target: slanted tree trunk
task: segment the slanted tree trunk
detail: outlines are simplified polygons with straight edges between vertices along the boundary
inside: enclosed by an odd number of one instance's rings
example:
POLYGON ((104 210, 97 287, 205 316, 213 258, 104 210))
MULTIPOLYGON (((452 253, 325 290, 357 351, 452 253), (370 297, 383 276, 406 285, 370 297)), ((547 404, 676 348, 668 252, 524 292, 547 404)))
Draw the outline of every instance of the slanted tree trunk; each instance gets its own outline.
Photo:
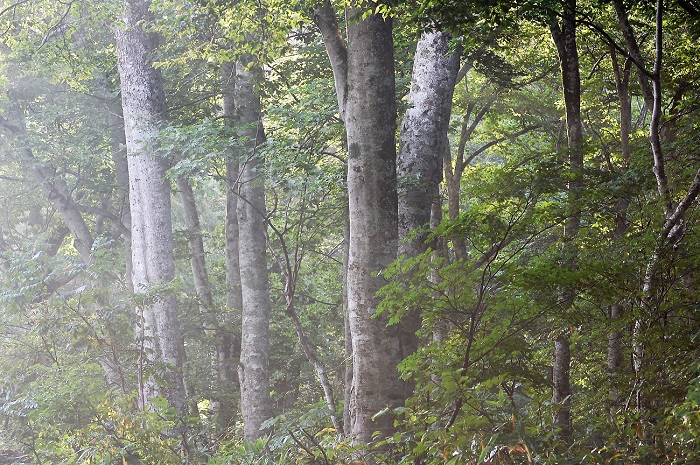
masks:
MULTIPOLYGON (((564 266, 571 270, 575 269, 578 255, 573 241, 580 230, 581 215, 579 203, 583 186, 583 129, 580 104, 581 98, 581 89, 578 53, 576 39, 576 0, 564 0, 561 25, 557 19, 553 19, 550 25, 551 33, 557 49, 560 63, 566 115, 568 153, 570 177, 567 196, 567 219, 563 238, 564 246, 564 266)), ((570 370, 571 354, 568 330, 560 330, 555 339, 553 370, 553 401, 556 406, 554 418, 554 427, 557 434, 567 440, 571 435, 571 397, 570 370)), ((561 306, 563 312, 567 312, 573 305, 575 297, 575 290, 568 287, 562 289, 561 306)))
POLYGON ((124 23, 116 28, 119 73, 121 84, 129 173, 132 249, 132 278, 135 292, 139 297, 138 309, 141 321, 139 330, 141 351, 139 402, 141 408, 146 408, 156 396, 164 396, 172 406, 181 411, 185 410, 185 397, 182 369, 184 351, 177 312, 177 304, 174 294, 167 290, 175 275, 171 215, 170 187, 165 177, 167 167, 164 159, 155 154, 160 128, 165 118, 165 98, 160 72, 153 67, 151 59, 157 44, 157 38, 142 27, 150 20, 149 3, 143 0, 124 0, 124 23), (156 368, 160 375, 155 377, 156 368))
MULTIPOLYGON (((345 115, 347 98, 348 60, 347 45, 341 33, 335 12, 329 0, 323 0, 323 2, 315 8, 313 19, 320 31, 327 51, 333 72, 340 119, 345 123, 345 115)), ((345 434, 351 434, 351 413, 350 409, 352 390, 353 368, 352 361, 353 353, 348 300, 348 287, 347 283, 349 258, 350 230, 350 219, 347 204, 344 210, 343 283, 344 346, 345 359, 344 392, 343 430, 345 434)))
POLYGON ((261 81, 261 70, 254 64, 238 63, 235 68, 235 98, 238 133, 239 137, 245 140, 246 150, 241 160, 239 179, 239 197, 237 205, 237 215, 239 231, 239 259, 242 296, 242 336, 240 362, 238 372, 241 390, 241 409, 243 417, 245 439, 255 440, 265 433, 261 429, 262 422, 270 418, 271 412, 269 373, 269 322, 271 310, 269 283, 266 256, 266 215, 263 160, 257 150, 265 137, 261 117, 260 99, 255 88, 261 81))
MULTIPOLYGON (((194 191, 188 180, 180 175, 175 181, 179 195, 186 229, 185 233, 190 253, 189 257, 192 276, 199 305, 204 321, 204 331, 215 338, 219 329, 215 313, 213 296, 207 269, 203 235, 201 229, 194 191)), ((215 385, 218 380, 218 372, 217 365, 218 355, 214 354, 212 361, 212 373, 215 385)), ((194 397, 188 378, 184 377, 185 391, 188 398, 194 397)), ((194 416, 200 413, 196 402, 189 402, 189 413, 194 416)), ((183 363, 187 363, 186 358, 183 363)))
MULTIPOLYGON (((69 231, 73 238, 73 244, 83 265, 87 267, 92 263, 93 234, 83 213, 83 209, 74 196, 73 192, 64 179, 56 174, 57 170, 50 162, 41 161, 37 159, 27 137, 26 116, 22 104, 14 98, 15 92, 7 92, 11 97, 4 116, 0 116, 0 130, 19 142, 18 152, 20 161, 28 173, 40 187, 47 200, 59 213, 65 225, 61 234, 51 240, 49 256, 55 255, 69 231)), ((128 390, 113 338, 100 332, 94 331, 94 339, 100 351, 97 360, 103 370, 105 382, 109 389, 116 392, 124 392, 128 390)), ((45 276, 48 292, 56 292, 63 285, 70 281, 73 277, 50 278, 51 271, 47 271, 45 276)), ((100 307, 105 301, 105 296, 99 294, 93 310, 100 314, 100 307)), ((9 79, 13 88, 20 83, 19 76, 12 74, 9 79)), ((120 124, 113 136, 119 138, 120 128, 123 139, 123 128, 120 124)), ((118 158, 118 149, 114 146, 113 157, 118 158)), ((119 229, 119 233, 123 232, 123 225, 114 225, 119 229)), ((37 212, 39 225, 41 222, 41 214, 37 212)), ((91 331, 95 328, 86 328, 91 331)))
MULTIPOLYGON (((429 246, 426 242, 429 231, 432 207, 439 197, 439 185, 442 179, 442 159, 445 152, 449 150, 448 132, 452 103, 452 99, 459 63, 459 53, 450 53, 449 34, 436 31, 429 31, 422 34, 418 42, 413 64, 412 79, 408 100, 408 107, 402 123, 397 161, 399 257, 415 257, 426 251, 429 246)), ((421 315, 417 307, 404 314, 400 323, 401 341, 401 357, 405 358, 419 349, 416 333, 421 327, 421 315)), ((407 396, 411 394, 411 389, 407 382, 407 396)))
POLYGON ((110 136, 112 158, 115 166, 115 175, 117 183, 117 192, 119 219, 122 221, 119 227, 124 236, 124 247, 126 266, 126 286, 129 291, 133 293, 132 272, 131 227, 131 217, 129 199, 129 179, 127 153, 125 148, 126 144, 122 107, 120 98, 109 98, 107 107, 110 136))
POLYGON ((637 70, 638 80, 647 111, 652 111, 654 106, 652 85, 649 80, 649 74, 646 69, 646 65, 633 29, 629 20, 629 16, 623 0, 611 0, 614 7, 622 35, 630 58, 635 65, 637 70))
MULTIPOLYGON (((176 184, 182 205, 182 210, 185 223, 187 240, 190 251, 190 263, 196 294, 203 309, 208 314, 205 315, 208 326, 211 326, 210 319, 213 313, 214 301, 208 274, 206 263, 204 244, 194 192, 188 180, 183 177, 177 177, 176 184)), ((206 329, 214 330, 213 326, 206 329)))

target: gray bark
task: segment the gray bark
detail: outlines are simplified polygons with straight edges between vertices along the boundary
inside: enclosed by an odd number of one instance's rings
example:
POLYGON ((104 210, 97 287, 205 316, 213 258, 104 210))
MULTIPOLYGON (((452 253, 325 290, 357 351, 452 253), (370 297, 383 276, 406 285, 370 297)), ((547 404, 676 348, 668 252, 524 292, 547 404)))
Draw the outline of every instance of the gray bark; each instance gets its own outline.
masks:
POLYGON ((396 120, 392 25, 390 20, 377 15, 363 16, 363 11, 349 8, 346 12, 347 48, 342 41, 330 2, 326 1, 316 11, 315 20, 322 32, 327 51, 333 67, 340 114, 346 125, 348 145, 348 180, 349 214, 348 251, 345 284, 347 303, 346 333, 352 339, 345 349, 352 349, 352 377, 345 419, 350 423, 346 431, 357 445, 370 443, 376 430, 383 436, 393 433, 393 415, 389 413, 374 417, 376 413, 402 405, 405 400, 405 391, 398 377, 397 365, 401 359, 398 328, 387 327, 388 317, 373 318, 379 302, 375 295, 384 282, 379 272, 395 260, 398 243, 398 230, 396 184, 396 155, 395 140, 396 120))
POLYGON ((348 77, 348 57, 347 46, 340 32, 335 12, 329 0, 323 0, 323 3, 317 6, 314 10, 314 21, 321 32, 327 51, 333 72, 340 118, 345 122, 345 113, 347 98, 348 85, 347 81, 348 77))
POLYGON ((398 407, 406 401, 396 366, 401 360, 399 337, 397 327, 387 327, 388 319, 386 314, 374 319, 379 301, 375 294, 385 282, 379 273, 396 259, 397 247, 396 151, 395 144, 396 117, 392 20, 370 14, 363 18, 363 11, 352 9, 347 12, 348 50, 347 101, 345 111, 345 119, 348 143, 348 183, 350 227, 349 260, 347 274, 348 307, 353 353, 353 377, 350 403, 351 435, 356 444, 368 444, 377 430, 383 437, 394 432, 394 416, 389 413, 373 418, 381 409, 398 407))
MULTIPOLYGON (((566 115, 567 137, 570 177, 567 194, 568 216, 564 232, 564 266, 572 270, 576 268, 577 256, 576 246, 572 242, 579 232, 581 220, 581 212, 578 205, 583 187, 583 129, 580 104, 581 96, 581 83, 579 69, 579 60, 576 39, 576 0, 567 0, 564 4, 561 26, 556 19, 552 21, 550 28, 558 53, 561 70, 562 83, 566 115)), ((571 417, 571 399, 570 370, 571 356, 568 330, 557 336, 555 340, 553 367, 553 402, 557 406, 554 417, 554 429, 563 439, 568 439, 572 434, 571 417)), ((562 289, 561 303, 563 311, 568 311, 574 303, 575 290, 568 288, 562 289)))
POLYGON ((124 247, 126 266, 126 286, 129 291, 133 292, 133 284, 131 278, 132 273, 131 226, 131 217, 129 201, 129 182, 128 163, 126 149, 126 143, 123 120, 123 113, 120 98, 110 99, 107 109, 108 113, 108 123, 110 130, 111 152, 115 167, 115 172, 117 184, 117 192, 119 215, 121 221, 120 230, 123 234, 124 238, 124 247))
POLYGON ((631 26, 628 13, 623 0, 613 0, 612 3, 614 7, 622 35, 630 58, 637 68, 639 84, 645 104, 648 110, 652 112, 653 106, 653 90, 648 78, 649 73, 646 68, 645 60, 643 57, 632 26, 631 26))
MULTIPOLYGON (((40 187, 47 200, 58 211, 74 238, 73 244, 84 264, 89 265, 92 260, 91 252, 94 238, 70 189, 63 178, 56 176, 56 168, 50 164, 45 163, 36 158, 30 144, 26 141, 27 136, 26 117, 23 109, 19 102, 11 99, 6 118, 0 114, 0 127, 3 132, 20 141, 18 149, 20 160, 25 168, 40 187)), ((12 76, 16 79, 20 78, 12 76)))
MULTIPOLYGON (((219 328, 215 313, 213 296, 206 265, 206 258, 204 246, 204 240, 201 229, 194 191, 186 178, 180 176, 175 180, 180 199, 186 229, 185 233, 190 254, 190 264, 195 290, 204 321, 204 328, 207 333, 214 336, 218 334, 219 328)), ((219 356, 215 353, 212 359, 212 373, 216 386, 218 379, 218 362, 219 356)), ((194 416, 199 414, 197 402, 189 402, 189 413, 194 416)), ((191 384, 188 379, 184 377, 185 389, 188 398, 192 398, 191 384)), ((182 362, 187 363, 186 357, 182 362)))
MULTIPOLYGON (((442 179, 442 159, 445 152, 449 150, 448 132, 452 103, 452 98, 459 66, 459 53, 450 53, 449 46, 450 35, 442 32, 430 31, 422 34, 418 42, 413 64, 412 79, 408 100, 409 105, 402 123, 397 161, 399 257, 416 257, 428 249, 426 241, 429 230, 432 206, 439 198, 439 185, 442 179)), ((405 358, 418 349, 418 339, 416 335, 421 325, 421 317, 419 308, 412 308, 404 315, 399 323, 401 342, 401 357, 405 358)), ((411 394, 412 387, 407 383, 407 396, 411 394)))
POLYGON ((262 126, 260 100, 255 88, 261 81, 261 70, 255 65, 251 66, 247 63, 238 63, 235 70, 237 123, 239 127, 238 136, 246 139, 246 156, 241 162, 239 180, 239 197, 237 207, 237 215, 239 231, 239 260, 242 295, 242 322, 241 353, 238 373, 241 390, 241 409, 243 417, 245 439, 254 440, 264 434, 261 424, 271 416, 269 373, 269 322, 271 310, 269 283, 266 258, 266 215, 263 164, 261 156, 256 150, 264 140, 264 131, 262 126))
POLYGON ((352 390, 353 369, 352 362, 353 353, 352 346, 352 337, 350 329, 350 324, 347 285, 347 273, 349 261, 349 252, 350 230, 349 214, 346 197, 345 201, 343 224, 344 241, 343 246, 343 289, 342 293, 343 299, 344 333, 344 349, 345 361, 344 384, 344 400, 343 423, 343 430, 346 434, 350 432, 351 428, 350 405, 352 390))
MULTIPOLYGON (((239 231, 237 214, 238 202, 238 183, 240 171, 238 160, 235 153, 229 153, 226 162, 226 201, 225 224, 226 311, 223 321, 223 325, 216 350, 219 385, 218 399, 219 403, 218 423, 223 430, 232 425, 237 413, 238 405, 233 392, 234 387, 240 386, 236 368, 240 360, 242 295, 239 259, 239 231)), ((232 126, 235 121, 235 84, 234 67, 232 63, 224 63, 222 67, 223 115, 228 125, 232 126)))
MULTIPOLYGON (((20 160, 39 186, 49 202, 59 213, 66 226, 65 231, 52 241, 48 256, 54 256, 69 231, 73 237, 73 244, 77 251, 82 263, 86 266, 91 265, 93 237, 79 205, 73 197, 71 190, 63 179, 56 175, 56 168, 49 163, 41 162, 35 158, 33 150, 26 139, 27 133, 24 111, 18 101, 11 100, 7 114, 12 121, 0 117, 0 128, 9 135, 21 141, 19 150, 20 160)), ((112 338, 96 332, 94 338, 100 350, 97 360, 103 370, 105 383, 109 389, 115 392, 126 392, 128 388, 119 360, 118 353, 112 342, 112 338)), ((47 287, 52 293, 73 278, 52 279, 48 277, 51 273, 47 271, 47 287)), ((35 226, 43 222, 40 212, 30 212, 30 220, 35 226)), ((94 311, 99 314, 104 297, 99 295, 94 311)))
POLYGON ((190 264, 196 293, 201 305, 206 314, 207 329, 216 330, 216 325, 215 321, 211 321, 214 304, 206 263, 204 244, 194 192, 188 181, 183 177, 176 178, 176 184, 180 197, 183 215, 185 221, 187 242, 190 250, 190 264))
POLYGON ((121 83, 129 174, 133 271, 132 278, 135 292, 143 298, 137 307, 141 317, 140 335, 141 353, 139 404, 145 409, 156 395, 165 397, 173 407, 181 411, 185 410, 185 395, 181 368, 184 350, 177 313, 177 303, 174 295, 163 288, 168 286, 174 278, 173 240, 172 233, 170 187, 165 177, 167 167, 164 159, 154 154, 160 127, 165 118, 165 99, 160 72, 152 66, 151 55, 157 44, 156 36, 143 30, 143 23, 150 19, 148 2, 140 0, 124 0, 124 24, 116 28, 118 67, 121 83), (165 374, 157 382, 152 370, 165 374))
MULTIPOLYGON (((236 153, 229 153, 226 162, 226 249, 225 253, 226 259, 226 282, 227 286, 226 307, 231 312, 240 312, 242 307, 239 258, 239 231, 237 215, 239 180, 240 170, 239 161, 236 153)), ((235 67, 233 63, 223 63, 222 68, 223 108, 223 116, 229 126, 234 126, 236 122, 235 77, 235 67)))

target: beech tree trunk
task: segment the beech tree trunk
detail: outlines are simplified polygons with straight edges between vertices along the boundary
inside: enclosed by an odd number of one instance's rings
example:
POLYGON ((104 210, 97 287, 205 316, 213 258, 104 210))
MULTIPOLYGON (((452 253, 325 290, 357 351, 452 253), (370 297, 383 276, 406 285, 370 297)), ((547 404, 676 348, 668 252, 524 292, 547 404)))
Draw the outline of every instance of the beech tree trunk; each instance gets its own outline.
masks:
POLYGON ((171 218, 170 186, 165 177, 167 167, 164 159, 155 154, 160 127, 165 118, 165 98, 160 72, 153 67, 151 59, 157 44, 157 37, 143 29, 143 23, 150 21, 149 2, 141 0, 124 0, 124 24, 116 29, 119 76, 120 74, 129 174, 132 248, 132 278, 135 292, 139 297, 138 311, 141 321, 139 329, 141 352, 139 403, 142 408, 147 407, 156 396, 164 396, 172 406, 181 411, 185 410, 185 397, 182 373, 182 363, 184 351, 177 312, 176 297, 166 289, 174 277, 173 240, 171 218))
MULTIPOLYGON (((632 130, 632 112, 629 91, 629 81, 632 62, 628 58, 622 67, 618 62, 616 51, 611 46, 611 55, 620 109, 620 148, 622 163, 620 170, 621 176, 628 170, 631 157, 630 135, 632 130)), ((623 334, 621 330, 615 329, 608 334, 608 344, 607 367, 611 377, 611 383, 610 400, 612 408, 616 408, 620 402, 620 394, 617 385, 618 373, 623 363, 622 344, 623 334)), ((629 204, 628 197, 624 191, 616 203, 616 224, 614 232, 614 239, 622 239, 628 230, 627 215, 629 204)), ((623 315, 624 307, 620 302, 611 306, 609 316, 615 326, 615 321, 623 315)))
POLYGON ((214 302, 206 264, 204 244, 194 192, 188 180, 183 177, 177 177, 176 184, 182 205, 183 216, 185 221, 187 241, 190 251, 190 263, 196 294, 204 311, 208 313, 206 320, 209 327, 207 329, 215 329, 210 319, 213 310, 214 302))
POLYGON ((111 152, 115 167, 115 173, 117 184, 117 189, 120 226, 124 236, 124 247, 126 266, 126 286, 129 291, 133 293, 132 272, 131 226, 131 217, 129 199, 129 178, 127 153, 125 149, 126 143, 123 114, 121 102, 121 98, 109 98, 107 109, 110 132, 111 152))
MULTIPOLYGON (((219 404, 218 423, 223 430, 231 426, 238 410, 236 398, 233 394, 233 386, 241 387, 236 368, 240 360, 241 336, 241 313, 243 308, 239 259, 239 232, 237 212, 240 168, 236 153, 229 153, 226 162, 225 258, 226 278, 226 309, 217 348, 217 364, 219 383, 219 404)), ((222 66, 223 114, 227 124, 233 126, 236 118, 235 99, 235 85, 234 64, 225 62, 222 66)))
MULTIPOLYGON (((449 34, 436 31, 422 33, 418 42, 413 64, 412 79, 408 100, 409 107, 402 122, 397 163, 399 256, 414 257, 426 251, 428 246, 426 242, 429 231, 432 205, 439 199, 439 185, 442 179, 442 159, 445 152, 449 150, 448 130, 452 104, 452 97, 459 65, 459 54, 450 52, 449 34)), ((406 313, 400 322, 401 340, 401 357, 404 358, 418 350, 418 341, 416 334, 421 325, 420 309, 415 308, 406 313)))
POLYGON ((397 368, 401 355, 398 330, 395 326, 387 327, 388 316, 374 317, 379 301, 375 294, 385 281, 378 273, 395 260, 397 251, 397 227, 396 160, 395 136, 396 120, 392 19, 371 14, 364 17, 364 10, 352 9, 347 12, 348 48, 347 102, 345 111, 348 146, 348 178, 350 235, 347 277, 348 307, 353 353, 353 377, 350 403, 351 435, 357 444, 369 444, 376 430, 384 437, 394 432, 394 418, 391 412, 372 419, 381 409, 402 406, 405 399, 397 368))
POLYGON ((347 197, 343 211, 343 232, 344 236, 343 253, 343 271, 342 275, 343 283, 343 289, 342 293, 343 301, 344 331, 344 354, 346 359, 344 377, 344 399, 343 422, 343 430, 346 435, 350 433, 351 429, 350 402, 352 391, 353 368, 352 363, 353 352, 352 347, 352 335, 350 329, 350 324, 347 285, 347 274, 349 259, 350 225, 347 197))
POLYGON ((239 180, 239 197, 237 205, 237 215, 239 231, 239 259, 242 296, 242 333, 240 363, 238 373, 241 390, 241 409, 243 417, 245 439, 255 440, 265 433, 261 429, 261 424, 271 416, 269 373, 269 323, 271 307, 266 255, 266 214, 263 167, 263 159, 256 149, 265 139, 261 118, 260 99, 254 87, 261 82, 261 71, 255 64, 251 67, 246 63, 238 63, 235 68, 235 98, 238 135, 247 141, 245 156, 241 161, 239 180))
MULTIPOLYGON (((575 269, 577 260, 576 246, 572 242, 580 230, 581 215, 579 203, 583 186, 583 129, 580 104, 581 98, 581 90, 578 53, 576 39, 576 0, 565 0, 561 24, 555 19, 551 22, 550 30, 558 52, 561 70, 562 83, 566 114, 567 138, 570 178, 567 195, 568 215, 564 232, 564 266, 571 270, 575 269)), ((556 433, 566 440, 572 433, 571 418, 571 397, 570 372, 571 354, 568 330, 561 330, 555 339, 553 366, 553 402, 556 406, 554 418, 554 426, 556 433)), ((562 289, 561 304, 563 312, 569 311, 574 302, 575 290, 568 287, 562 289)))
MULTIPOLYGON (((204 240, 201 229, 194 191, 186 178, 179 176, 175 181, 179 195, 186 229, 185 233, 190 254, 189 260, 194 284, 200 310, 204 320, 204 331, 213 337, 218 337, 219 329, 215 313, 213 296, 206 264, 206 259, 204 245, 204 240)), ((214 353, 212 359, 212 373, 214 389, 218 389, 218 354, 214 353)), ((194 416, 199 414, 197 402, 189 402, 189 413, 194 416)), ((185 391, 188 398, 193 397, 189 380, 185 377, 185 391)))
POLYGON ((377 5, 367 2, 364 9, 348 8, 346 12, 347 44, 343 41, 331 3, 327 0, 314 11, 314 20, 321 31, 334 74, 340 114, 346 126, 348 146, 348 174, 349 220, 347 265, 345 275, 345 294, 347 298, 347 332, 351 340, 345 347, 352 350, 352 373, 346 416, 349 426, 346 431, 356 444, 368 444, 377 430, 384 437, 395 431, 391 411, 375 417, 380 411, 403 405, 406 392, 398 376, 397 364, 401 361, 400 335, 397 327, 387 327, 388 317, 384 315, 374 318, 379 301, 375 293, 385 282, 379 273, 397 258, 398 228, 396 177, 396 150, 395 141, 396 117, 392 27, 391 19, 372 14, 364 16, 365 10, 377 5))

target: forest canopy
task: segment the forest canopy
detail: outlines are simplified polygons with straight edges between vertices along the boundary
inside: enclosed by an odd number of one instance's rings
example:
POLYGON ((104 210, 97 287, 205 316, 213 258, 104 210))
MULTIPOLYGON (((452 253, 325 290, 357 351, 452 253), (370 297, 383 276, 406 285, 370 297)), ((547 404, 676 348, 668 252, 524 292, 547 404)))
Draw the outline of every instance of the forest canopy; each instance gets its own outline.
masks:
POLYGON ((399 1, 9 0, 0 6, 0 464, 413 464, 691 464, 700 462, 700 237, 697 230, 700 177, 700 2, 695 0, 399 1))

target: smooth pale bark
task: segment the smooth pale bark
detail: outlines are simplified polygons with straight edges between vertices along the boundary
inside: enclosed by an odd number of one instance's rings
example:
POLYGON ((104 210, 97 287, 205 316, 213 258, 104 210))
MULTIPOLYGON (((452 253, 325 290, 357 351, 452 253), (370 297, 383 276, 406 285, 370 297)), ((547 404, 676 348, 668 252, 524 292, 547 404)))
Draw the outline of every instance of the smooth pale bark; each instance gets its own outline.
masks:
POLYGON ((241 352, 238 373, 241 390, 241 408, 244 426, 244 435, 247 440, 254 440, 265 434, 260 425, 271 416, 271 405, 269 375, 269 322, 271 309, 268 272, 266 258, 266 227, 267 223, 265 201, 263 159, 256 151, 265 138, 261 117, 260 99, 255 88, 261 81, 261 71, 255 64, 239 63, 235 67, 235 100, 238 131, 238 136, 244 140, 246 148, 240 167, 237 212, 239 232, 239 260, 242 297, 242 311, 241 352))
MULTIPOLYGON (((439 185, 442 179, 442 159, 445 152, 449 150, 448 131, 452 105, 452 98, 459 66, 459 53, 450 53, 449 34, 437 31, 423 32, 418 42, 413 65, 412 78, 407 109, 402 123, 397 161, 399 257, 415 257, 426 251, 428 247, 426 240, 429 231, 432 207, 439 198, 439 185)), ((401 357, 405 358, 419 349, 416 333, 421 327, 421 317, 419 308, 412 308, 403 316, 399 325, 401 336, 401 357)), ((407 383, 407 396, 411 394, 411 385, 407 383)))
POLYGON ((126 266, 126 288, 133 293, 132 271, 131 228, 131 217, 129 201, 129 179, 127 153, 125 148, 126 142, 123 120, 123 113, 120 98, 109 98, 107 107, 112 157, 115 168, 115 175, 117 183, 116 190, 120 223, 119 228, 124 237, 124 247, 126 266))
POLYGON ((345 116, 348 87, 348 55, 347 46, 341 34, 336 15, 334 10, 329 0, 323 0, 322 4, 318 5, 314 10, 314 15, 313 20, 321 32, 323 39, 329 58, 333 72, 340 118, 345 122, 345 116))
POLYGON ((622 35, 630 58, 635 65, 638 71, 638 79, 643 98, 648 111, 652 111, 653 107, 653 91, 652 86, 649 81, 649 74, 646 69, 645 60, 642 55, 634 30, 629 20, 629 16, 623 0, 611 0, 614 7, 622 35))
POLYGON ((381 409, 402 406, 405 400, 403 389, 396 368, 401 359, 398 330, 395 326, 387 327, 388 318, 385 314, 375 318, 379 300, 375 294, 385 282, 379 273, 396 259, 397 247, 396 149, 395 144, 396 117, 392 20, 378 15, 364 15, 364 11, 352 9, 347 12, 348 50, 347 100, 345 114, 348 145, 348 182, 350 234, 347 276, 348 309, 353 351, 353 376, 350 403, 351 435, 356 444, 368 444, 377 430, 382 437, 394 432, 394 417, 390 412, 372 419, 381 409))
POLYGON ((156 396, 164 396, 170 405, 183 412, 185 408, 184 384, 181 371, 184 351, 177 312, 177 303, 174 295, 163 288, 168 286, 174 278, 173 239, 172 233, 170 187, 165 177, 167 167, 164 159, 153 152, 157 145, 160 127, 165 118, 165 98, 160 72, 153 67, 151 59, 157 44, 156 36, 143 30, 143 23, 150 20, 149 3, 141 0, 124 0, 124 23, 116 29, 118 64, 122 93, 122 101, 128 157, 130 196, 132 251, 132 278, 135 292, 143 298, 138 307, 141 319, 139 331, 140 335, 139 402, 142 409, 148 406, 156 396), (158 370, 159 376, 154 376, 153 370, 158 370))
MULTIPOLYGON (((578 205, 583 187, 583 128, 581 116, 581 82, 579 68, 579 60, 576 39, 576 0, 567 0, 564 4, 561 24, 554 18, 550 25, 550 30, 557 49, 561 70, 562 83, 566 115, 567 140, 570 176, 567 195, 568 215, 563 236, 565 261, 564 266, 571 270, 575 269, 577 258, 576 246, 572 242, 578 233, 581 221, 581 212, 578 205)), ((572 433, 571 418, 571 394, 570 375, 571 353, 568 331, 562 331, 555 339, 553 366, 553 403, 557 406, 554 415, 554 426, 556 433, 566 440, 572 433)), ((575 291, 569 288, 562 289, 561 304, 563 311, 569 310, 574 303, 575 291)))
MULTIPOLYGON (((345 123, 348 86, 348 56, 347 45, 341 33, 335 12, 329 0, 325 0, 314 9, 314 22, 321 32, 333 72, 340 119, 345 123)), ((350 218, 347 205, 344 212, 343 294, 344 335, 345 371, 343 378, 344 382, 344 397, 343 428, 344 434, 350 434, 352 429, 351 412, 351 404, 353 373, 353 366, 352 362, 353 354, 352 339, 348 301, 348 275, 350 232, 350 218)))
MULTIPOLYGON (((195 290, 204 319, 204 328, 207 333, 216 337, 219 333, 219 326, 215 314, 214 301, 207 269, 203 235, 201 229, 195 195, 191 185, 187 179, 181 176, 175 180, 180 199, 186 229, 185 233, 190 254, 190 264, 195 290)), ((215 388, 218 380, 218 354, 214 353, 212 361, 212 372, 215 388)), ((196 402, 189 402, 189 413, 194 416, 200 413, 196 402)), ((187 397, 192 399, 193 395, 189 381, 185 376, 184 380, 187 397)), ((184 363, 188 362, 185 357, 184 363)))
MULTIPOLYGON (((41 188, 42 192, 48 201, 58 212, 73 236, 73 244, 84 264, 89 265, 92 260, 91 251, 94 239, 78 205, 72 195, 71 191, 63 178, 56 176, 56 168, 50 164, 37 159, 27 139, 26 115, 20 103, 11 97, 5 116, 0 115, 0 129, 6 134, 19 141, 18 153, 20 161, 34 180, 41 188)), ((11 76, 12 80, 19 80, 19 76, 11 76)))
POLYGON ((394 417, 389 413, 372 418, 381 410, 401 406, 405 400, 405 393, 396 368, 401 359, 398 328, 387 327, 388 319, 385 315, 374 318, 379 302, 375 293, 385 283, 379 272, 396 259, 398 240, 395 131, 396 118, 392 26, 391 21, 378 15, 365 15, 358 9, 346 10, 347 46, 342 39, 330 1, 325 1, 315 9, 314 19, 322 33, 334 74, 340 114, 346 126, 348 145, 348 172, 349 220, 347 265, 345 275, 345 294, 347 298, 346 335, 351 338, 345 349, 352 349, 352 376, 349 393, 346 385, 346 432, 356 444, 368 444, 377 430, 382 437, 392 433, 394 417))
MULTIPOLYGON (((223 431, 232 425, 238 411, 238 403, 233 389, 240 386, 237 369, 240 358, 242 297, 239 258, 239 231, 237 213, 240 166, 236 154, 229 153, 225 164, 226 168, 225 257, 226 279, 226 311, 216 347, 219 388, 218 397, 219 405, 218 422, 223 431)), ((232 63, 223 63, 222 71, 223 115, 228 126, 235 124, 235 84, 234 67, 232 63)))
POLYGON ((48 201, 58 212, 73 236, 73 244, 84 264, 89 265, 92 260, 91 251, 94 239, 78 205, 64 179, 55 175, 56 168, 37 159, 32 149, 26 140, 27 134, 24 111, 17 102, 11 102, 11 107, 8 112, 9 119, 0 116, 0 126, 4 132, 20 141, 19 156, 22 163, 34 180, 41 188, 42 192, 48 201))
POLYGON ((176 185, 179 193, 186 230, 185 233, 190 251, 190 264, 196 293, 201 305, 206 313, 207 329, 214 330, 215 324, 209 321, 213 310, 214 302, 210 282, 206 265, 206 258, 204 244, 194 192, 188 181, 183 177, 176 178, 176 185))
POLYGON ((344 390, 343 430, 346 434, 350 432, 351 428, 350 405, 350 400, 352 392, 353 369, 352 362, 353 353, 352 346, 352 337, 350 329, 350 321, 348 308, 347 274, 349 259, 350 225, 347 198, 344 198, 345 206, 343 210, 343 231, 344 235, 343 252, 343 271, 342 275, 343 281, 343 288, 342 292, 343 302, 344 332, 344 353, 345 357, 344 390))

